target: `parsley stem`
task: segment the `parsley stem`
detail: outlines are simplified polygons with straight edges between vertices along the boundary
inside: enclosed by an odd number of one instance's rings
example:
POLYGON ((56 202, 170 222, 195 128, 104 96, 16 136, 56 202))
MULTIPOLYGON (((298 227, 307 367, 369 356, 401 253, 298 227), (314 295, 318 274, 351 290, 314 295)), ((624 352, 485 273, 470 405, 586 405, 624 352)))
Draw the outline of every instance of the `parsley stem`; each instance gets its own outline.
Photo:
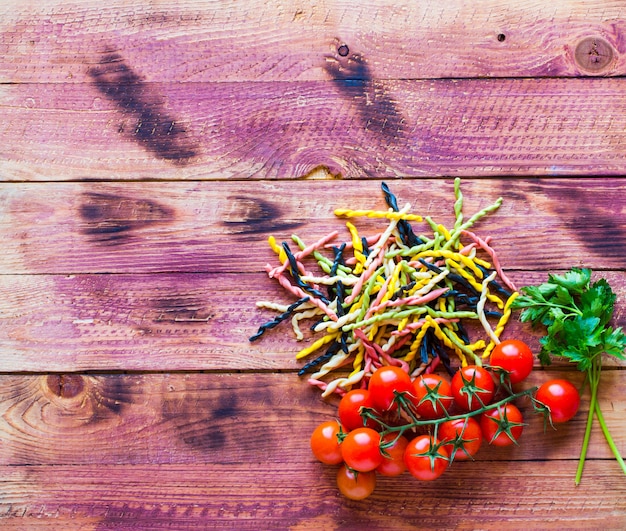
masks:
POLYGON ((585 433, 581 450, 581 454, 578 466, 575 480, 575 484, 579 485, 582 477, 583 469, 589 442, 594 413, 597 418, 606 440, 620 466, 626 475, 626 464, 622 458, 614 442, 604 419, 597 397, 597 392, 599 387, 602 367, 600 355, 593 358, 591 367, 587 370, 589 384, 591 391, 591 397, 585 433))
POLYGON ((614 442, 608 428, 605 423, 603 415, 600 408, 599 402, 596 401, 595 413, 597 417, 608 444, 611 449, 623 472, 626 474, 626 464, 620 454, 619 451, 614 442))
POLYGON ((591 367, 588 371, 588 378, 591 391, 591 396, 585 431, 579 461, 575 478, 575 485, 579 485, 581 480, 591 433, 594 412, 596 408, 597 398, 597 384, 594 365, 596 365, 595 359, 591 367))

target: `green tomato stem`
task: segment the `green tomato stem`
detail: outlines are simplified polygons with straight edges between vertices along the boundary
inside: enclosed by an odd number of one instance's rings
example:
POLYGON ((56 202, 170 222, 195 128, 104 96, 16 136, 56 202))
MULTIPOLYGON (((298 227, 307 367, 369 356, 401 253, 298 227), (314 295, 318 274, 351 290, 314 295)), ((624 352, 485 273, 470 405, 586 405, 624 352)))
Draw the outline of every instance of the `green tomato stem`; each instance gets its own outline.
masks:
POLYGON ((422 426, 437 426, 444 422, 460 419, 466 419, 470 417, 476 416, 489 410, 497 408, 514 400, 523 396, 531 396, 537 391, 537 387, 532 387, 506 397, 496 402, 485 405, 479 409, 461 414, 450 416, 446 416, 436 419, 421 420, 412 415, 406 401, 400 401, 398 406, 408 409, 411 419, 410 423, 397 426, 391 426, 385 423, 374 414, 366 412, 364 417, 374 419, 383 429, 381 435, 383 436, 389 433, 398 432, 402 434, 406 431, 422 426))

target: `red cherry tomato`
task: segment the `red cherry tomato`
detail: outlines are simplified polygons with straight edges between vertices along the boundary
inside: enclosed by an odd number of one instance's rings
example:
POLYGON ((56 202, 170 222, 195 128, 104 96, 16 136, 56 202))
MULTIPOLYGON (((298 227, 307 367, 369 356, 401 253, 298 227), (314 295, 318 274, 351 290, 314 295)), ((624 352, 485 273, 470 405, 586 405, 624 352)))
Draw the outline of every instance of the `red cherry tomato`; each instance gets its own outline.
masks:
POLYGON ((474 411, 490 403, 493 397, 495 390, 495 385, 491 374, 485 368, 474 365, 469 365, 459 369, 454 375, 451 382, 452 392, 455 401, 458 406, 465 411, 474 411))
POLYGON ((576 387, 566 380, 562 379, 555 379, 546 382, 539 387, 535 398, 549 409, 552 421, 555 423, 560 423, 568 421, 577 413, 580 403, 580 395, 576 387))
POLYGON ((341 451, 344 462, 349 467, 360 472, 368 472, 377 468, 382 462, 383 456, 380 450, 380 434, 371 428, 363 427, 349 432, 341 443, 341 451))
POLYGON ((483 440, 482 432, 478 421, 472 417, 468 417, 465 419, 457 419, 444 422, 439 425, 438 436, 442 442, 450 441, 450 444, 443 444, 450 454, 452 459, 459 460, 465 460, 473 458, 480 448, 483 440))
POLYGON ((454 400, 450 384, 443 376, 436 374, 427 374, 419 377, 413 382, 415 393, 415 397, 414 402, 417 413, 422 417, 426 419, 434 419, 444 417, 454 400))
POLYGON ((414 392, 414 388, 409 374, 399 367, 393 366, 384 366, 377 369, 372 375, 369 382, 368 387, 371 393, 371 397, 375 407, 379 411, 384 412, 398 409, 395 400, 396 393, 406 393, 408 400, 414 392))
POLYGON ((340 444, 337 437, 341 427, 337 421, 333 420, 331 421, 326 421, 318 425, 313 432, 310 439, 310 446, 315 457, 321 462, 325 464, 340 464, 343 460, 340 444))
POLYGON ((376 484, 376 474, 374 471, 368 472, 356 472, 343 465, 338 470, 336 478, 338 488, 341 494, 350 499, 355 500, 361 500, 367 498, 374 491, 376 484))
POLYGON ((534 356, 529 346, 521 340, 509 339, 500 342, 493 350, 490 359, 490 367, 503 369, 508 373, 510 381, 513 384, 520 382, 527 378, 533 368, 534 356))
POLYGON ((339 403, 338 410, 339 419, 345 430, 350 431, 360 427, 368 426, 375 429, 378 424, 371 419, 367 419, 367 423, 364 423, 364 419, 361 415, 361 408, 367 408, 374 409, 373 402, 371 398, 371 392, 367 389, 353 389, 345 394, 341 399, 339 403))
POLYGON ((448 466, 449 456, 447 449, 440 445, 439 441, 430 435, 421 435, 411 440, 407 446, 404 458, 408 471, 416 478, 420 480, 427 481, 433 480, 441 476, 448 466))
POLYGON ((482 432, 485 439, 490 444, 496 446, 508 446, 517 442, 520 437, 523 430, 523 416, 517 407, 510 402, 496 408, 488 410, 481 415, 480 422, 482 432))
POLYGON ((408 443, 408 439, 401 435, 396 439, 396 435, 392 433, 389 433, 383 437, 383 442, 388 442, 395 441, 392 446, 386 447, 384 451, 388 454, 388 456, 384 456, 381 464, 377 467, 376 472, 377 472, 384 476, 397 476, 406 471, 406 465, 404 461, 404 454, 408 443))

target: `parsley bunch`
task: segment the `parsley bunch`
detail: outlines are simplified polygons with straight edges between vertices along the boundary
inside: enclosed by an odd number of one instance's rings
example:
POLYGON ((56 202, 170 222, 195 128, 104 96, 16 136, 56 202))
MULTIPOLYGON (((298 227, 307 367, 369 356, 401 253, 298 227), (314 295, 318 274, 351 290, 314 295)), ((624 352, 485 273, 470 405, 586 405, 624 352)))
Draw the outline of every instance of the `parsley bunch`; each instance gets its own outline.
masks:
POLYGON ((626 466, 608 430, 597 399, 597 393, 600 381, 603 354, 613 356, 621 360, 625 360, 626 337, 621 328, 614 328, 608 325, 612 318, 616 296, 606 279, 601 279, 591 284, 591 269, 573 268, 563 275, 550 274, 546 283, 522 288, 521 295, 513 302, 512 309, 522 309, 520 321, 545 326, 547 334, 540 340, 541 347, 539 358, 543 365, 550 365, 552 356, 561 357, 577 364, 578 369, 586 373, 591 393, 590 406, 575 483, 580 483, 588 446, 594 413, 597 418, 607 441, 625 474, 626 466))

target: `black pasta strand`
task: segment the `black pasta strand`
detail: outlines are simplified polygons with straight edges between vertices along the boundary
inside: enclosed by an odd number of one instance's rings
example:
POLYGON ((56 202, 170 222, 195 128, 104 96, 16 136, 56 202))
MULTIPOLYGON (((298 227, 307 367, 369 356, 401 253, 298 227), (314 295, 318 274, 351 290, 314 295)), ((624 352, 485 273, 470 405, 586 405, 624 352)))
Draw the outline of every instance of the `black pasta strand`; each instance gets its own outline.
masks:
POLYGON ((451 290, 445 294, 448 297, 453 297, 457 305, 467 305, 471 309, 475 310, 479 300, 479 296, 470 296, 457 290, 451 290))
POLYGON ((422 339, 422 342, 420 346, 420 356, 422 363, 427 364, 432 350, 432 349, 429 331, 428 330, 422 339))
POLYGON ((456 325, 457 329, 457 333, 458 337, 465 343, 469 345, 470 341, 469 335, 463 324, 459 321, 456 325))
POLYGON ((297 260, 291 251, 287 243, 283 241, 282 245, 284 249, 290 264, 291 273, 294 280, 299 287, 317 297, 325 304, 329 304, 330 301, 327 298, 323 293, 301 280, 298 270, 297 260))
POLYGON ((347 244, 345 242, 339 247, 333 246, 332 249, 333 249, 334 257, 333 263, 331 267, 329 275, 331 276, 335 276, 339 265, 343 265, 343 253, 347 244))
POLYGON ((416 283, 417 282, 413 281, 408 284, 402 286, 395 291, 390 300, 394 301, 407 295, 409 291, 415 287, 416 283))
POLYGON ((319 365, 324 363, 329 360, 342 348, 342 344, 340 342, 334 341, 328 348, 324 354, 306 364, 298 371, 298 375, 302 376, 313 369, 319 365))
MULTIPOLYGON (((493 287, 496 292, 499 293, 507 299, 513 294, 496 281, 493 280, 488 284, 493 287)), ((490 270, 479 264, 476 264, 477 266, 482 272, 485 277, 489 276, 494 270, 490 270)))
MULTIPOLYGON (((336 312, 339 318, 346 314, 343 305, 345 294, 344 284, 340 281, 337 281, 336 283, 328 288, 329 299, 337 299, 337 307, 336 312)), ((330 276, 335 276, 339 265, 343 265, 343 255, 346 245, 344 242, 340 247, 333 246, 334 260, 330 270, 330 276)))
POLYGON ((451 363, 448 351, 446 349, 442 344, 437 343, 435 346, 435 352, 442 364, 445 368, 449 375, 452 376, 456 371, 451 367, 451 363))
MULTIPOLYGON (((464 278, 460 275, 453 273, 449 273, 446 278, 463 286, 474 295, 479 295, 479 292, 464 278)), ((438 274, 442 272, 442 269, 431 263, 422 258, 419 258, 418 261, 428 269, 438 274)))
MULTIPOLYGON (((421 244, 421 240, 415 235, 408 221, 402 219, 398 221, 397 226, 401 238, 404 244, 411 247, 421 244)), ((387 205, 397 213, 399 210, 396 197, 390 190, 387 184, 384 182, 380 185, 384 194, 387 205)))
POLYGON ((279 315, 273 319, 260 326, 257 332, 252 336, 249 339, 250 342, 254 341, 262 336, 267 330, 275 327, 283 321, 290 317, 295 309, 306 302, 307 302, 311 299, 307 296, 300 299, 289 306, 285 312, 279 315))
POLYGON ((362 237, 361 240, 362 244, 362 248, 363 248, 362 252, 365 257, 368 257, 370 253, 369 245, 366 237, 362 237))

